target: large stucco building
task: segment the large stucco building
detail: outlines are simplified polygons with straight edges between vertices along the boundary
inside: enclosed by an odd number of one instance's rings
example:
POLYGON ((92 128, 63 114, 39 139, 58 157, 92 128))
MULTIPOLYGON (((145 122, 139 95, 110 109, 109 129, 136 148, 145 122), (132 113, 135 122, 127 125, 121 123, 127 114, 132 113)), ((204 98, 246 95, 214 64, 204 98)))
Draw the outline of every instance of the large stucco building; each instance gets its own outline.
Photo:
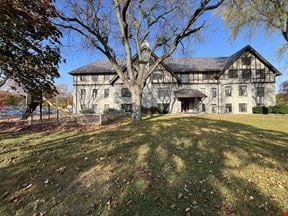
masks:
MULTIPOLYGON (((143 107, 157 107, 170 113, 189 112, 230 113, 252 113, 252 107, 258 105, 271 106, 276 104, 275 83, 276 76, 282 74, 254 49, 250 46, 247 46, 228 57, 168 59, 156 69, 147 80, 143 92, 142 99, 143 107)), ((131 110, 131 94, 121 81, 114 70, 109 61, 97 61, 72 71, 74 89, 73 98, 73 109, 74 113, 79 113, 86 109, 92 109, 97 113, 101 113, 108 108, 131 110)))

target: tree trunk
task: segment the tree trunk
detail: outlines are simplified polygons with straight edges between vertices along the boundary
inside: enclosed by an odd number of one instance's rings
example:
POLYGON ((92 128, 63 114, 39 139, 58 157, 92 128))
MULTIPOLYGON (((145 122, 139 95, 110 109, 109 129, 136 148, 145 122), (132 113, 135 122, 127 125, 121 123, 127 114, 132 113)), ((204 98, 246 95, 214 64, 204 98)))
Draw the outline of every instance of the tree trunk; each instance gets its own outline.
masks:
POLYGON ((141 111, 142 103, 142 94, 141 90, 133 88, 131 92, 132 96, 132 119, 134 122, 138 122, 142 120, 142 109, 141 111))

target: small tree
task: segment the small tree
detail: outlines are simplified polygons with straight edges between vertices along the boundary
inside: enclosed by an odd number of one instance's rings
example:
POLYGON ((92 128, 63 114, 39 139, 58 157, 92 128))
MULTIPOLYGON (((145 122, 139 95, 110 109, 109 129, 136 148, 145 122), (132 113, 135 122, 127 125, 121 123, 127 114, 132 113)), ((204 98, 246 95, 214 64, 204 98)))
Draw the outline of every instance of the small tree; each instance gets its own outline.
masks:
POLYGON ((280 86, 280 92, 282 96, 283 94, 284 99, 285 97, 287 102, 288 98, 288 80, 287 80, 283 82, 282 82, 280 86))
POLYGON ((57 13, 60 20, 56 23, 61 27, 72 30, 80 34, 86 47, 93 48, 99 51, 108 58, 121 80, 129 89, 132 95, 132 119, 138 121, 142 119, 141 108, 142 92, 147 79, 152 73, 167 58, 173 54, 177 47, 183 40, 192 36, 196 36, 205 25, 205 19, 204 14, 219 7, 225 0, 214 1, 210 0, 191 1, 187 0, 156 0, 126 0, 122 1, 118 0, 111 1, 81 0, 66 0, 61 6, 64 10, 57 13), (161 51, 159 58, 152 58, 151 53, 161 51), (150 49, 143 49, 143 44, 150 43, 150 49), (124 60, 125 70, 121 67, 124 60))

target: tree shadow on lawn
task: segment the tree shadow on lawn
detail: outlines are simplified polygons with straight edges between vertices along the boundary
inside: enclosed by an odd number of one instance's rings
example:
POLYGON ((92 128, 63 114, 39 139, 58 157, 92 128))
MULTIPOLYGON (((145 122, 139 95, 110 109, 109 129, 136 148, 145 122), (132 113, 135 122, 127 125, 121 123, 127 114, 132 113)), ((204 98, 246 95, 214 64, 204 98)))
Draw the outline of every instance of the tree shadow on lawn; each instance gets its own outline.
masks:
POLYGON ((51 134, 51 141, 44 141, 28 150, 23 158, 0 168, 0 193, 5 195, 0 204, 0 213, 8 215, 32 215, 36 213, 44 212, 48 215, 193 215, 282 215, 288 198, 287 179, 288 134, 279 131, 263 130, 242 124, 196 117, 145 120, 140 123, 123 126, 111 130, 85 133, 51 134))

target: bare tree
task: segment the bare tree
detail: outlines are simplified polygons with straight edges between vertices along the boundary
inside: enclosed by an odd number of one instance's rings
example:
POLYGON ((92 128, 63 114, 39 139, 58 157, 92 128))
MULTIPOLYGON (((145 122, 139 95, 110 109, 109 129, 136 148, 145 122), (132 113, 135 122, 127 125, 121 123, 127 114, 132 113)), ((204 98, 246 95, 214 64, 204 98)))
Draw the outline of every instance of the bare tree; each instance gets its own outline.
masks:
POLYGON ((175 51, 178 45, 182 43, 184 39, 188 38, 190 39, 198 35, 200 31, 205 25, 205 19, 204 14, 219 7, 225 0, 202 0, 117 0, 111 1, 97 0, 66 0, 61 4, 64 9, 57 12, 59 19, 57 25, 77 32, 81 35, 84 42, 87 47, 94 48, 104 54, 110 61, 121 80, 129 89, 132 95, 132 119, 135 121, 140 121, 142 117, 141 112, 141 95, 147 79, 158 66, 175 51), (161 51, 161 55, 155 57, 152 53, 161 51), (121 63, 124 55, 125 68, 121 63), (146 43, 150 44, 149 49, 146 43))

